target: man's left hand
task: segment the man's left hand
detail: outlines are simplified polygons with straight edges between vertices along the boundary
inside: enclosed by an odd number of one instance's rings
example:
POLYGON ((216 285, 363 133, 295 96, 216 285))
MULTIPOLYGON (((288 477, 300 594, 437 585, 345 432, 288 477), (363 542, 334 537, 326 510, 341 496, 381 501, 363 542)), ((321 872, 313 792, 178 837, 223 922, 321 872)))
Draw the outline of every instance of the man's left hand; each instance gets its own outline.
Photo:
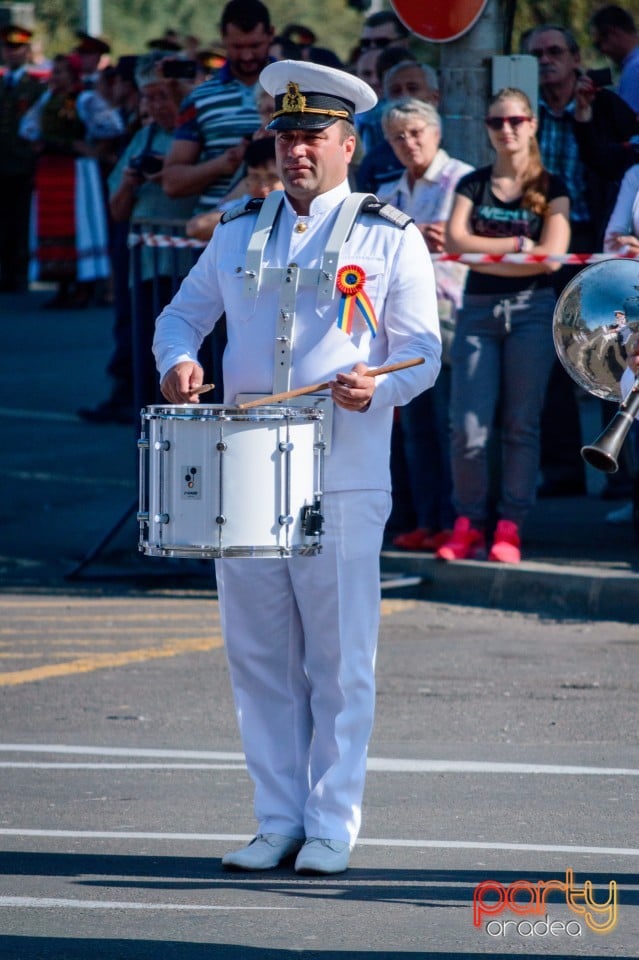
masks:
POLYGON ((330 383, 333 401, 344 409, 356 412, 364 412, 370 404, 375 388, 375 378, 366 375, 369 368, 364 363, 358 363, 350 373, 338 373, 335 380, 330 383))

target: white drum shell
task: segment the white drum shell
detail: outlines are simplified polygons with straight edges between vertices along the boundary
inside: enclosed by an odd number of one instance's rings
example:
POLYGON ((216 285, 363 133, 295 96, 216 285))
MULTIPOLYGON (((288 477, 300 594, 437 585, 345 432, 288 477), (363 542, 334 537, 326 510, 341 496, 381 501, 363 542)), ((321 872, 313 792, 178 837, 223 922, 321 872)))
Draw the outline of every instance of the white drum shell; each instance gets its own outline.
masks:
POLYGON ((149 555, 177 557, 282 557, 320 552, 320 534, 307 535, 302 521, 304 507, 319 509, 323 460, 321 433, 322 412, 314 408, 257 407, 244 411, 234 407, 189 405, 149 406, 142 411, 141 458, 148 457, 146 468, 140 469, 140 550, 149 555))

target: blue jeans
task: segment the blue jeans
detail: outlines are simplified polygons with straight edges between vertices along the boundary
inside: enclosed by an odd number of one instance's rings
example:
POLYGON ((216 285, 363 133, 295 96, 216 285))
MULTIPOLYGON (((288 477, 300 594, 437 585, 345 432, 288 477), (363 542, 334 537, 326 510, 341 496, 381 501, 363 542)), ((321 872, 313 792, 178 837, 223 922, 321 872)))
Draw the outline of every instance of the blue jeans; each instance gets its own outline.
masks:
POLYGON ((487 519, 489 484, 488 444, 494 430, 497 415, 501 433, 501 484, 498 506, 499 517, 521 524, 534 502, 539 465, 540 417, 547 382, 555 354, 552 333, 552 317, 555 299, 552 289, 529 290, 506 297, 497 295, 468 295, 458 317, 451 357, 452 365, 451 415, 452 419, 452 463, 455 505, 458 515, 469 517, 474 526, 484 527, 487 519))

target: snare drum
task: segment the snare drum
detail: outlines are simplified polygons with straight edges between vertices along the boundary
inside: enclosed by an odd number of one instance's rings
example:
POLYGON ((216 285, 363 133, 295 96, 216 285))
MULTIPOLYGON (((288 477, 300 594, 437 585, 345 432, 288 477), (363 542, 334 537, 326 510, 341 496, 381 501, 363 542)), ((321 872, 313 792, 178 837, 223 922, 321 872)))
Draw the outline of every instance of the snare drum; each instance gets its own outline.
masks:
POLYGON ((142 430, 138 444, 140 459, 139 493, 140 551, 153 556, 203 558, 240 557, 282 557, 317 554, 321 548, 321 504, 323 472, 322 410, 315 408, 292 408, 266 405, 245 410, 221 405, 186 404, 182 405, 151 405, 142 411, 142 430))

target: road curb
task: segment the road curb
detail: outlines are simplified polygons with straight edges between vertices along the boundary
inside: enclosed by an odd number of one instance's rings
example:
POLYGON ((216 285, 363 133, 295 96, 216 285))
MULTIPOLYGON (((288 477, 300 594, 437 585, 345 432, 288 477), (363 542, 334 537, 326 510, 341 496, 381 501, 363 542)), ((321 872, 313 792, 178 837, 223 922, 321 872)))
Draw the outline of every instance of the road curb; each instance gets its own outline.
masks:
POLYGON ((577 566, 530 562, 507 566, 496 563, 469 561, 443 562, 421 554, 383 551, 381 561, 383 575, 408 575, 421 577, 420 596, 427 600, 532 613, 560 618, 609 620, 632 623, 638 619, 639 595, 639 574, 633 572, 577 566))

